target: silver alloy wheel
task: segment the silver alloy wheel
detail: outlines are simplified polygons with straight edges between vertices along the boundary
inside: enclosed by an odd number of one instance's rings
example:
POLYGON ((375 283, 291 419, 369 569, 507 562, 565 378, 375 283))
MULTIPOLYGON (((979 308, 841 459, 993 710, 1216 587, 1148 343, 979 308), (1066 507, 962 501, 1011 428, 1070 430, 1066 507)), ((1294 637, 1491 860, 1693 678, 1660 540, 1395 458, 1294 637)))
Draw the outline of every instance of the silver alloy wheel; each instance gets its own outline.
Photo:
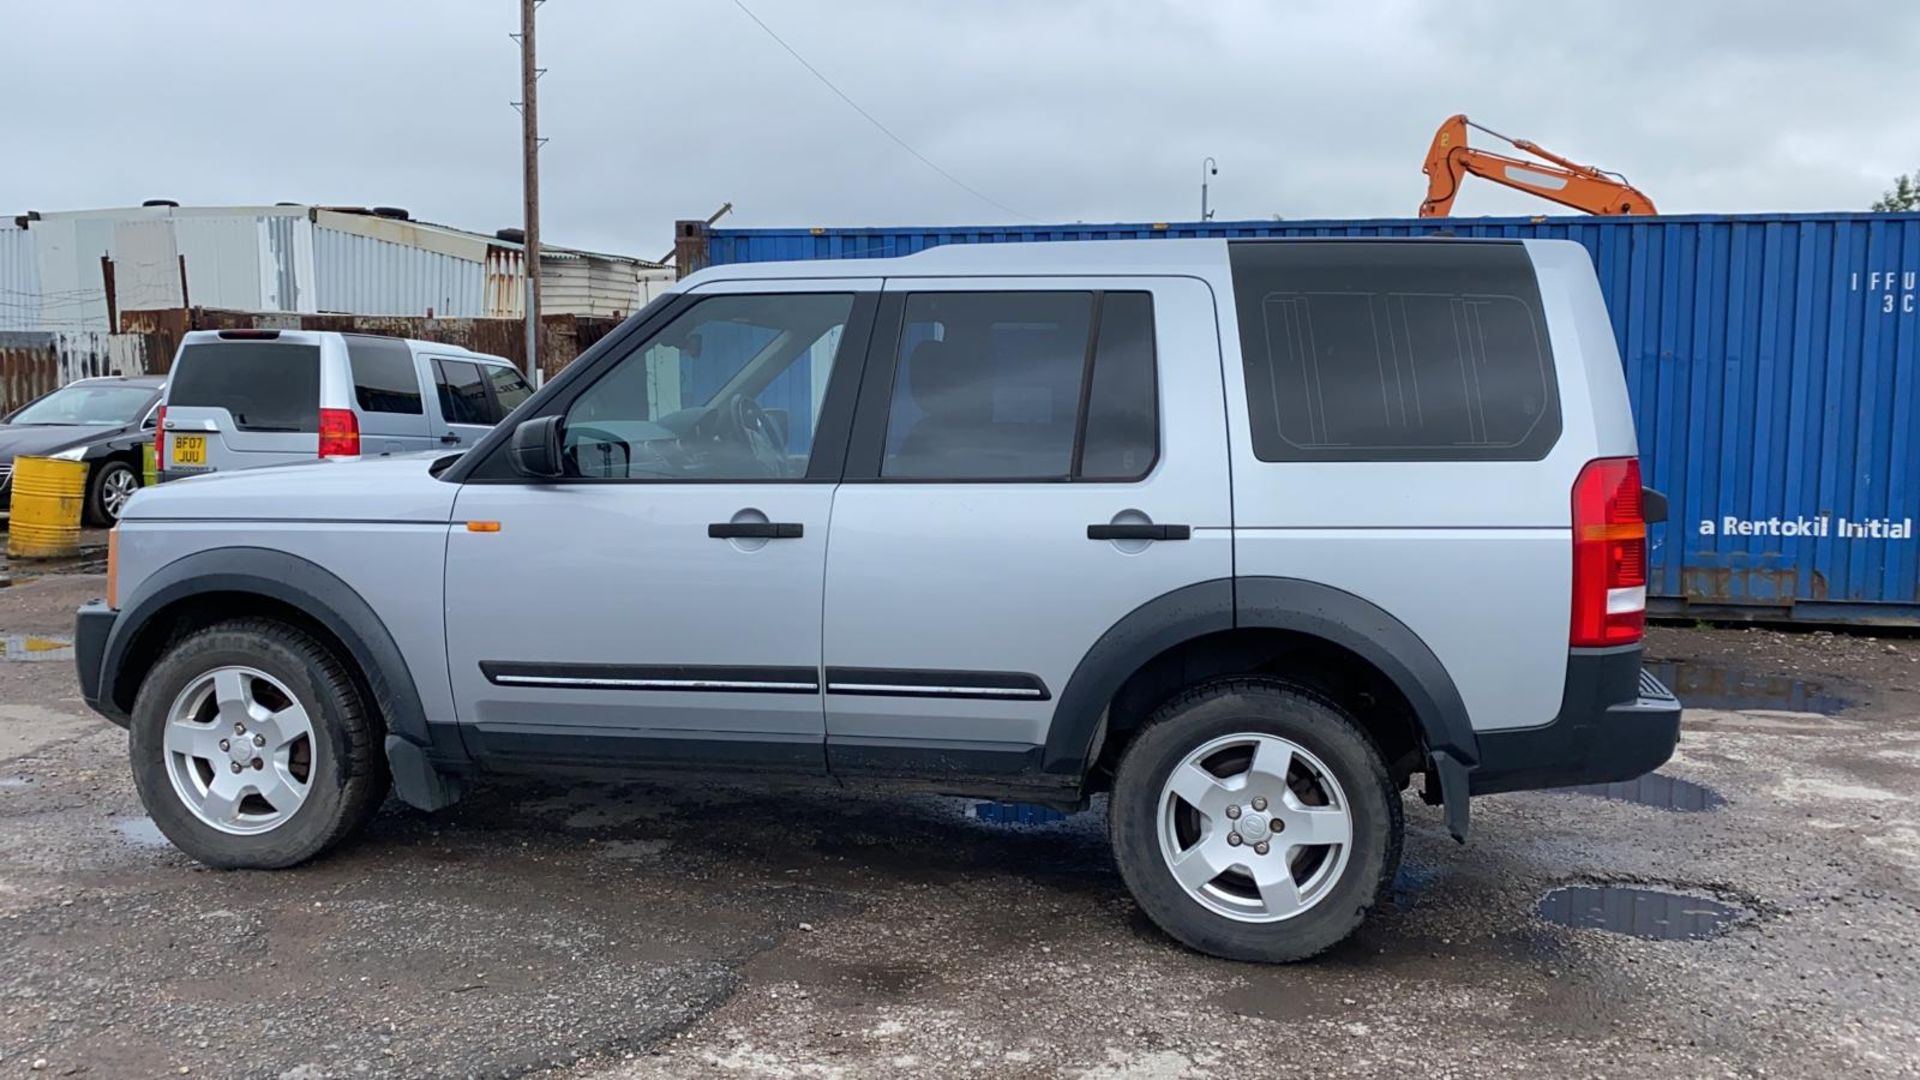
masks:
POLYGON ((1243 922, 1276 922, 1302 914, 1324 899, 1342 878, 1352 847, 1351 805, 1331 771, 1313 754, 1287 738, 1247 732, 1214 739, 1190 752, 1169 775, 1162 791, 1157 835, 1168 870, 1189 896, 1212 912, 1243 922))
POLYGON ((102 505, 109 519, 117 521, 126 503, 140 486, 138 481, 131 469, 124 467, 110 471, 103 479, 101 495, 102 505))
POLYGON ((199 820, 222 832, 239 835, 260 834, 281 826, 296 813, 309 794, 315 764, 316 742, 308 712, 279 680, 254 667, 223 666, 199 675, 178 694, 168 711, 163 742, 169 778, 178 797, 199 820))

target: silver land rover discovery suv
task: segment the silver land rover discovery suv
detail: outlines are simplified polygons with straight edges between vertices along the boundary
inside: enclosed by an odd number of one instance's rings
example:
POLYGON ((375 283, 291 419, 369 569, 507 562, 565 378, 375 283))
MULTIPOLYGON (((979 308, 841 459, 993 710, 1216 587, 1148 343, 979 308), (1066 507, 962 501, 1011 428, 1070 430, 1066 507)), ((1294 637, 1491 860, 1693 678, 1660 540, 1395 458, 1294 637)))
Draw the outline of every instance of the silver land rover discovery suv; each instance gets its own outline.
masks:
POLYGON ((387 793, 431 811, 489 771, 609 769, 870 782, 1075 808, 1106 792, 1116 862, 1141 909, 1176 939, 1216 956, 1285 962, 1314 955, 1352 932, 1395 874, 1403 838, 1402 792, 1416 782, 1464 840, 1473 795, 1634 777, 1666 761, 1678 737, 1679 704, 1641 668, 1648 511, 1622 370, 1589 257, 1567 241, 1173 240, 944 247, 900 259, 714 268, 693 276, 600 342, 465 453, 330 462, 188 480, 134 496, 118 529, 108 596, 78 613, 78 665, 87 701, 129 731, 133 772, 150 815, 179 848, 216 867, 284 867, 318 855, 364 822, 387 793))

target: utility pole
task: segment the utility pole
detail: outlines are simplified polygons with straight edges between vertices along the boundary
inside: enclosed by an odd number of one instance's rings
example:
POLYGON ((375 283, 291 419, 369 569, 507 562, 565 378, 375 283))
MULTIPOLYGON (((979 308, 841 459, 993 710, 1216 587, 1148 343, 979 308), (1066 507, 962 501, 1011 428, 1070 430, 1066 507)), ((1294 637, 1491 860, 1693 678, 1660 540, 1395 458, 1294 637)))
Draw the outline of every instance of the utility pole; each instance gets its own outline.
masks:
POLYGON ((1213 213, 1209 208, 1209 178, 1218 172, 1216 163, 1214 158, 1210 156, 1204 159, 1201 190, 1201 212, 1200 221, 1205 222, 1211 220, 1213 213))
POLYGON ((523 124, 524 263, 526 282, 526 300, 527 380, 537 388, 542 382, 539 358, 540 331, 539 298, 540 263, 538 157, 541 142, 537 118, 537 80, 543 72, 536 66, 535 32, 536 10, 541 0, 520 0, 521 28, 517 37, 521 47, 521 70, 522 98, 519 103, 523 124))

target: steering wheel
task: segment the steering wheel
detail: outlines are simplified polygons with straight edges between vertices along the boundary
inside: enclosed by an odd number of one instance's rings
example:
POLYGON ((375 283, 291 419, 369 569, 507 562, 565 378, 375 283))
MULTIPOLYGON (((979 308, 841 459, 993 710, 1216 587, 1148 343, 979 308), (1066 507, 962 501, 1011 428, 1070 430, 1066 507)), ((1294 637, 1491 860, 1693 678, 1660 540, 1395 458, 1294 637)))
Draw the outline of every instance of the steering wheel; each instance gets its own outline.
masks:
POLYGON ((737 439, 751 447, 755 446, 753 436, 757 435, 771 445, 775 438, 775 429, 771 419, 757 402, 743 394, 733 394, 728 404, 728 420, 737 439))
POLYGON ((743 394, 734 394, 728 403, 727 412, 729 435, 742 444, 774 476, 784 475, 785 463, 780 444, 781 439, 778 428, 763 408, 753 399, 743 394))

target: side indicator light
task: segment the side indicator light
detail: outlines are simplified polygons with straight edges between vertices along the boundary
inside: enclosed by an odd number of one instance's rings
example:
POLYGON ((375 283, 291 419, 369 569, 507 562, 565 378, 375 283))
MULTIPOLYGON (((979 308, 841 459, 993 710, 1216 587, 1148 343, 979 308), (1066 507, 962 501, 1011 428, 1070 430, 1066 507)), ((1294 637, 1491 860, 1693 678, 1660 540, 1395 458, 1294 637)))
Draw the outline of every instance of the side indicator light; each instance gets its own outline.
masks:
POLYGON ((467 531, 474 533, 496 533, 501 531, 501 523, 497 521, 467 521, 466 526, 467 531))

